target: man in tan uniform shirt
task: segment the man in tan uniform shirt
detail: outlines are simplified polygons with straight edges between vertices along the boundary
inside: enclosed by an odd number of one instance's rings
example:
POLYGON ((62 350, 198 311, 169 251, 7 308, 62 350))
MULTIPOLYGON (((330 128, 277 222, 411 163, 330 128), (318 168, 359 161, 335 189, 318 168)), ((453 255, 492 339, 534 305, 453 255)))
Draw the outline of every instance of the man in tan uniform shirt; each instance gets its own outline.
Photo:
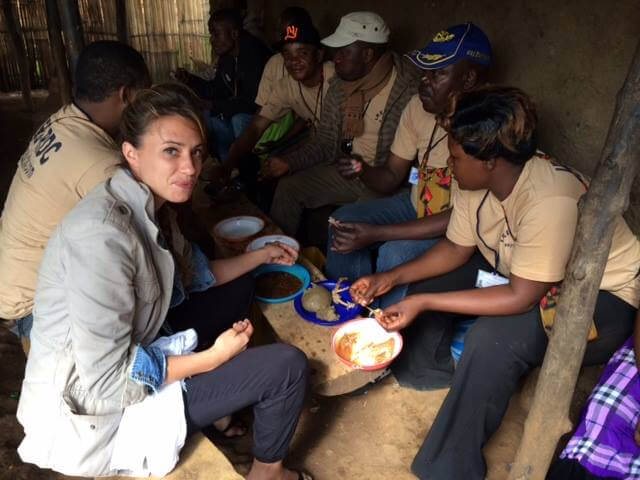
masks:
MULTIPOLYGON (((262 108, 267 102, 271 94, 274 84, 284 78, 290 77, 285 67, 283 54, 279 52, 273 55, 266 63, 259 85, 255 103, 262 108)), ((281 33, 285 30, 287 25, 301 22, 314 24, 307 10, 301 7, 287 7, 281 13, 274 40, 276 43, 282 40, 281 33)))
POLYGON ((403 109, 417 89, 418 70, 396 54, 388 50, 389 28, 380 16, 372 12, 353 12, 344 16, 333 34, 322 40, 323 44, 333 49, 336 74, 330 83, 323 106, 321 119, 314 139, 298 149, 281 157, 271 156, 265 169, 271 177, 282 177, 278 184, 269 216, 289 235, 296 235, 304 209, 312 209, 326 205, 345 204, 379 195, 358 178, 360 172, 350 171, 352 163, 373 168, 384 164, 403 109))
POLYGON ((80 55, 75 74, 74 101, 52 114, 35 133, 19 161, 0 220, 0 316, 20 337, 28 337, 32 321, 32 311, 39 264, 49 237, 59 222, 94 186, 108 178, 112 173, 112 167, 120 162, 120 154, 114 139, 119 127, 122 111, 137 89, 150 85, 150 76, 142 56, 130 46, 114 41, 101 41, 88 45, 80 55))
POLYGON ((329 85, 328 81, 334 74, 333 62, 323 62, 324 50, 321 46, 319 34, 313 24, 303 21, 297 21, 286 24, 282 32, 280 45, 284 63, 288 75, 270 85, 271 89, 267 99, 260 99, 261 109, 247 128, 231 147, 228 158, 224 165, 228 171, 237 166, 243 159, 249 155, 264 132, 275 122, 291 111, 313 128, 318 124, 322 108, 322 102, 329 85))
MULTIPOLYGON (((449 155, 446 131, 437 125, 436 115, 444 109, 451 94, 472 89, 484 83, 491 58, 490 42, 482 30, 471 22, 450 27, 437 33, 424 49, 406 54, 423 72, 418 94, 414 95, 403 110, 386 163, 380 167, 365 170, 360 178, 381 193, 391 194, 410 174, 411 192, 406 191, 391 197, 347 205, 334 212, 333 217, 340 222, 331 228, 327 259, 327 275, 331 278, 347 277, 354 280, 370 273, 387 271, 422 254, 432 246, 444 232, 449 219, 451 203, 456 186, 446 168, 449 155), (374 248, 377 252, 375 265, 371 254, 374 248)), ((381 307, 392 305, 405 296, 407 285, 397 287, 379 299, 381 307)))

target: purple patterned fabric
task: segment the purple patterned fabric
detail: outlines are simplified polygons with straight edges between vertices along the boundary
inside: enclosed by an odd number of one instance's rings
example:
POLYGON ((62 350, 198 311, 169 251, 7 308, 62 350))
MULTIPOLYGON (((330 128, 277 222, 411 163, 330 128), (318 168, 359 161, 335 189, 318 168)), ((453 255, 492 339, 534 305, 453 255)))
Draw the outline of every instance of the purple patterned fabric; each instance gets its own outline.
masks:
POLYGON ((575 459, 586 469, 594 475, 598 476, 625 479, 640 480, 640 448, 634 441, 635 427, 640 417, 640 383, 633 346, 632 337, 615 353, 608 363, 598 384, 590 396, 581 421, 575 433, 559 458, 575 459))

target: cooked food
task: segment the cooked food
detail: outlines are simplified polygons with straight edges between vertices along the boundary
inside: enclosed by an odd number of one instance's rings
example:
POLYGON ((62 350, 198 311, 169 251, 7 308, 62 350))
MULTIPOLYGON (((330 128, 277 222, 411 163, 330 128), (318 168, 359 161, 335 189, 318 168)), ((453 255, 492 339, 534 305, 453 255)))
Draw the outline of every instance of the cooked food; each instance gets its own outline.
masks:
POLYGON ((351 332, 343 335, 338 341, 336 345, 336 351, 339 356, 347 360, 351 361, 353 349, 357 341, 358 333, 356 332, 351 332))
POLYGON ((350 287, 341 287, 341 283, 346 280, 346 277, 341 277, 336 284, 331 293, 331 296, 334 304, 341 305, 348 309, 356 308, 354 307, 358 306, 354 303, 349 301, 345 301, 341 298, 340 293, 347 291, 350 287))
POLYGON ((264 298, 277 299, 286 297, 291 295, 298 291, 302 286, 302 282, 295 276, 287 272, 268 272, 258 276, 256 280, 256 295, 264 298))
POLYGON ((322 320, 333 322, 339 320, 339 315, 337 314, 333 305, 329 305, 329 306, 322 309, 316 312, 316 317, 322 320))
POLYGON ((383 315, 383 310, 379 308, 373 309, 366 305, 362 306, 367 309, 369 312, 369 317, 377 319, 380 319, 383 315))
POLYGON ((306 290, 302 297, 302 305, 308 312, 316 312, 323 308, 325 308, 331 304, 331 295, 324 287, 317 285, 313 285, 312 288, 306 290))
POLYGON ((384 341, 377 343, 367 339, 357 332, 350 332, 342 336, 338 341, 336 347, 336 352, 343 358, 350 361, 359 366, 371 366, 380 364, 389 361, 393 356, 395 345, 395 340, 391 337, 384 341))
POLYGON ((327 321, 337 321, 339 318, 332 304, 332 300, 331 295, 328 290, 323 287, 318 285, 315 285, 303 294, 301 301, 303 308, 308 311, 315 313, 317 318, 327 321))

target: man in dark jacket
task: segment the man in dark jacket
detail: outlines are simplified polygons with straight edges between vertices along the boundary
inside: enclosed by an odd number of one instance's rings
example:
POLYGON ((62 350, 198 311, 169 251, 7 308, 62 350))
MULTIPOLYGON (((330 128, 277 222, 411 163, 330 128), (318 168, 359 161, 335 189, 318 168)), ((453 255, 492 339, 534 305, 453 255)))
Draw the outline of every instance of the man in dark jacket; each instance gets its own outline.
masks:
POLYGON ((209 110, 207 117, 208 128, 215 146, 215 151, 221 161, 225 161, 230 146, 248 125, 257 109, 255 102, 257 91, 265 64, 271 55, 270 51, 261 40, 242 29, 242 19, 238 11, 233 9, 221 9, 212 13, 209 22, 212 48, 219 58, 215 77, 208 82, 183 70, 176 71, 176 78, 193 88, 199 96, 208 102, 209 110))

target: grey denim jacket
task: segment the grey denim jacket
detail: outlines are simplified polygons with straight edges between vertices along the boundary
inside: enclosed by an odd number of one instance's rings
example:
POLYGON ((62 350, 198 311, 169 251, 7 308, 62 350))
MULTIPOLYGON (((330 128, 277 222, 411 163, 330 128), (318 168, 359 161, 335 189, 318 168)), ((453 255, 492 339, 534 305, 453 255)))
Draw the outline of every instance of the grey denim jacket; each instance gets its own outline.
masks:
POLYGON ((31 335, 31 346, 16 417, 25 429, 25 437, 18 450, 23 461, 71 475, 102 476, 114 474, 109 467, 114 439, 124 408, 141 401, 150 393, 149 382, 144 382, 145 371, 134 372, 134 363, 140 363, 141 345, 148 345, 156 336, 166 316, 171 296, 174 274, 174 263, 171 253, 158 244, 159 231, 154 221, 153 197, 146 186, 137 182, 126 170, 119 170, 112 178, 94 189, 65 217, 49 240, 40 268, 34 311, 34 325, 31 335))

